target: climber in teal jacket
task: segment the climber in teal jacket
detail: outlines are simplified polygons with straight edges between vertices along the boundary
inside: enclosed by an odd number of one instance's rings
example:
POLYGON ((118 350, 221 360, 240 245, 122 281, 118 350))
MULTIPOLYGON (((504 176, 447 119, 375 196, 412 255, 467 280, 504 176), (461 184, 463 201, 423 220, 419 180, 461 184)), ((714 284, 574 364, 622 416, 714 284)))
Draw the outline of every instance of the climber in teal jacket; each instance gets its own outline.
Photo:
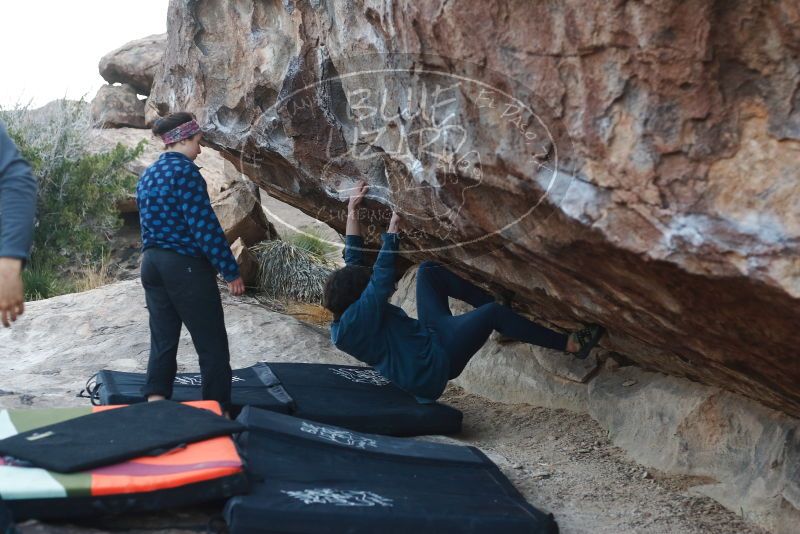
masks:
POLYGON ((601 326, 593 325, 568 335, 559 333, 532 322, 515 312, 508 306, 497 303, 489 293, 432 261, 423 262, 419 267, 417 277, 417 299, 418 319, 411 318, 400 308, 388 302, 395 289, 395 262, 399 247, 399 216, 394 212, 387 233, 382 234, 382 246, 372 270, 365 265, 362 254, 363 246, 357 209, 367 190, 367 185, 362 182, 349 202, 344 258, 347 265, 331 274, 325 285, 323 303, 332 313, 331 338, 336 347, 376 369, 381 375, 415 396, 419 402, 432 402, 442 394, 448 381, 461 373, 471 357, 478 351, 494 329, 512 339, 572 353, 579 358, 586 358, 603 333, 601 326), (470 303, 476 309, 457 316, 452 315, 448 302, 449 296, 470 303))
MULTIPOLYGON (((443 391, 449 376, 448 358, 440 344, 435 342, 434 335, 421 322, 410 317, 399 307, 389 304, 388 300, 395 288, 395 255, 398 251, 399 236, 396 229, 390 225, 389 232, 382 234, 383 244, 367 284, 356 301, 349 306, 331 325, 331 339, 339 349, 374 367, 379 373, 403 389, 422 399, 437 399, 443 391)), ((368 276, 369 269, 364 266, 361 251, 364 242, 360 235, 346 235, 345 257, 347 265, 363 268, 362 275, 368 276)), ((326 302, 334 303, 335 297, 330 293, 341 288, 342 277, 338 280, 333 276, 326 285, 326 302)))

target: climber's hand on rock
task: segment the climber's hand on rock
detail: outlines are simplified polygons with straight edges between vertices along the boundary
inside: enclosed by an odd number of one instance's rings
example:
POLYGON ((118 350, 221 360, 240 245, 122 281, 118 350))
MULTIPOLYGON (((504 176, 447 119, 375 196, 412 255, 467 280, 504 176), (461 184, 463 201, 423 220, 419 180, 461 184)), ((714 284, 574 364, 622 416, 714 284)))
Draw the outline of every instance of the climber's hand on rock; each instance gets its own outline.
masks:
POLYGON ((369 188, 368 184, 363 180, 361 180, 354 190, 354 193, 350 196, 348 206, 348 211, 351 212, 355 211, 361 203, 369 188))
POLYGON ((11 323, 16 320, 18 316, 24 312, 24 295, 21 275, 22 265, 22 260, 15 258, 0 258, 0 320, 5 327, 10 327, 11 323))
POLYGON ((230 291, 231 295, 235 296, 239 296, 244 294, 245 288, 243 280, 241 277, 227 283, 229 291, 230 291))
POLYGON ((395 211, 393 211, 392 215, 387 232, 390 233, 398 233, 400 229, 401 223, 402 221, 400 215, 395 211))

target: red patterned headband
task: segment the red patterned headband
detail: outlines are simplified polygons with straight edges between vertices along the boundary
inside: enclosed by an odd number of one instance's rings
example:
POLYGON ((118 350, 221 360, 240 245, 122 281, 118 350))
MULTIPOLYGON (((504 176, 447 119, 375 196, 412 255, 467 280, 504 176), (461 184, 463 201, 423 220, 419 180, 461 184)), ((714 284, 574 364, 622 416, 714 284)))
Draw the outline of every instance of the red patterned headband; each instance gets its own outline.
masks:
POLYGON ((191 121, 184 123, 169 131, 161 135, 161 138, 166 145, 173 144, 188 138, 200 132, 201 128, 195 120, 191 120, 191 121))

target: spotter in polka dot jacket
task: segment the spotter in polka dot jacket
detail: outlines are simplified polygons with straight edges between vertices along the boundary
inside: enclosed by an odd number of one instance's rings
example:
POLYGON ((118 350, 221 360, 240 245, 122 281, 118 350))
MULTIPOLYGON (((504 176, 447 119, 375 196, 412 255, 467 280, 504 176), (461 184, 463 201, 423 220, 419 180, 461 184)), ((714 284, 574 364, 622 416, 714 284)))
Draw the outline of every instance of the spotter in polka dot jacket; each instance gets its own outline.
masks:
POLYGON ((164 152, 157 161, 148 167, 140 177, 137 187, 137 202, 140 216, 143 250, 150 248, 168 249, 183 255, 195 257, 206 257, 227 282, 237 279, 240 275, 238 266, 232 254, 221 226, 212 208, 205 181, 199 171, 199 167, 188 157, 178 152, 164 152))

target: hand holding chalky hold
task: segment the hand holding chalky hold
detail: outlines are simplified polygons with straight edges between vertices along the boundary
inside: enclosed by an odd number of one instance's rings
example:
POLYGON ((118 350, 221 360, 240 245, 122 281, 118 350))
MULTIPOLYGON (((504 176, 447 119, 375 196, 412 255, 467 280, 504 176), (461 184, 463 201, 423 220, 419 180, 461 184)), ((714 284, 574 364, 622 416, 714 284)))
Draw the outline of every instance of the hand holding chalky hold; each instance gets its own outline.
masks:
POLYGON ((169 401, 155 401, 99 412, 39 428, 0 440, 0 454, 29 462, 36 466, 62 473, 82 471, 131 459, 156 451, 164 451, 178 446, 211 438, 241 432, 243 426, 226 418, 201 409, 169 401))

